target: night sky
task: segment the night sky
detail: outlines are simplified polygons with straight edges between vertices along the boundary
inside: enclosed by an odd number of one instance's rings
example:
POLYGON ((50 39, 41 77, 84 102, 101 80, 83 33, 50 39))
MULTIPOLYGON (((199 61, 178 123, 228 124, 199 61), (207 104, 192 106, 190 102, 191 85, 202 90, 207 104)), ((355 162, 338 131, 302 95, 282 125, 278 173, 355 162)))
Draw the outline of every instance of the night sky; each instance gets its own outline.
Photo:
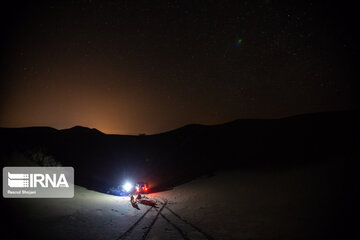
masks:
POLYGON ((350 3, 325 1, 175 1, 45 1, 41 3, 10 1, 1 4, 1 68, 0 127, 50 126, 60 129, 80 125, 98 129, 106 133, 129 134, 151 134, 170 130, 190 123, 217 124, 241 118, 276 118, 305 113, 324 111, 349 110, 358 108, 359 77, 357 63, 359 39, 354 36, 358 30, 356 6, 350 3))

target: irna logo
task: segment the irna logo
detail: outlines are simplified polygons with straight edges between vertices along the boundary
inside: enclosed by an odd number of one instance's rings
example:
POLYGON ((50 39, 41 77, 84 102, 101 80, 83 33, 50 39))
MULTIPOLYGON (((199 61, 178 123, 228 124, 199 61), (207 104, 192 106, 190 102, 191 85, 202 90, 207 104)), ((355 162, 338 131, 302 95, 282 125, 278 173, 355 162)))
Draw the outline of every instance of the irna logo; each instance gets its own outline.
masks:
POLYGON ((32 188, 41 187, 46 188, 50 186, 55 188, 64 187, 69 187, 69 185, 66 179, 65 174, 60 174, 58 178, 56 173, 52 174, 52 176, 49 174, 22 174, 16 173, 16 174, 8 172, 8 186, 12 188, 28 188, 28 187, 32 188))
POLYGON ((74 195, 74 169, 71 167, 3 167, 3 197, 8 198, 72 198, 74 195))

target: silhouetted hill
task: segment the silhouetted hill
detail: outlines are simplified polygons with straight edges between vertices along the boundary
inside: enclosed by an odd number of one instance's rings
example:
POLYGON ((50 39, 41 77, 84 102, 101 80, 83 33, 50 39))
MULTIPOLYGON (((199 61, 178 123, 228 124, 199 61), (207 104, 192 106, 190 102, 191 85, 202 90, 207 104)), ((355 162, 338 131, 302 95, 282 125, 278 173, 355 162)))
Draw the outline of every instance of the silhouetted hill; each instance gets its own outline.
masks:
POLYGON ((91 129, 86 127, 80 126, 75 126, 73 127, 68 129, 64 129, 60 130, 60 131, 77 135, 78 134, 105 134, 100 131, 94 128, 91 129))
POLYGON ((340 112, 316 113, 278 119, 253 119, 237 120, 223 124, 211 126, 193 124, 168 132, 152 135, 129 136, 125 135, 107 135, 97 130, 79 126, 63 130, 58 130, 47 127, 13 128, 0 128, 2 147, 1 151, 3 167, 6 158, 14 152, 22 153, 29 157, 35 152, 40 151, 52 156, 64 166, 73 166, 75 170, 76 184, 102 191, 109 187, 117 185, 125 179, 142 180, 148 181, 159 187, 167 187, 176 185, 192 179, 198 176, 211 173, 216 170, 238 168, 290 167, 305 164, 328 161, 342 161, 343 157, 347 159, 355 159, 359 154, 359 111, 345 111, 340 112))

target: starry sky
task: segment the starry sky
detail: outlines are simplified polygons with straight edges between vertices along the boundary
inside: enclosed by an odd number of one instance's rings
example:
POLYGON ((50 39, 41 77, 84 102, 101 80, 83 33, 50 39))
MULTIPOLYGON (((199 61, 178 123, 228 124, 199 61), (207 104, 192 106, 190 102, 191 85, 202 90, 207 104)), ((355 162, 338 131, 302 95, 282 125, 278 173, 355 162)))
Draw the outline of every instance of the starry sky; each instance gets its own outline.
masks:
POLYGON ((354 3, 303 0, 299 1, 129 1, 67 1, 21 2, 5 1, 1 7, 1 38, 0 127, 48 126, 62 129, 80 125, 98 129, 106 133, 126 134, 159 133, 193 123, 206 124, 216 124, 243 118, 276 118, 311 112, 358 109, 359 74, 357 65, 358 49, 356 8, 354 3))

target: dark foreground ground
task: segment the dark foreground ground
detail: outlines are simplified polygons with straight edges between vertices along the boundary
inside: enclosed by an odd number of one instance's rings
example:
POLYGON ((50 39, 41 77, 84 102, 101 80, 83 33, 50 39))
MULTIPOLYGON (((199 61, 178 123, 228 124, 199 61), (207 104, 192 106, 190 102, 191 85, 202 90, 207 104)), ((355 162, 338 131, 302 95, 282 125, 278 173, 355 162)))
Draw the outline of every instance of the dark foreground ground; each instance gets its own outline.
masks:
POLYGON ((168 191, 151 194, 147 197, 158 201, 159 209, 151 209, 147 206, 140 205, 140 211, 132 207, 128 197, 118 197, 91 191, 81 187, 76 187, 74 199, 2 199, 3 212, 2 217, 4 221, 2 230, 6 231, 7 239, 110 239, 142 239, 145 234, 147 239, 317 239, 347 239, 356 237, 358 226, 358 202, 354 195, 358 190, 358 183, 352 179, 355 165, 347 167, 342 158, 337 162, 317 164, 294 168, 265 170, 237 170, 219 172, 210 177, 202 177, 168 191), (163 210, 161 203, 168 202, 163 210))
POLYGON ((165 133, 147 136, 106 135, 94 129, 79 127, 62 130, 39 128, 0 129, 0 154, 2 166, 56 165, 73 166, 75 170, 75 199, 1 199, 2 232, 6 239, 117 239, 126 232, 124 239, 166 239, 339 239, 358 238, 359 214, 359 171, 360 147, 359 110, 349 112, 319 113, 272 120, 240 120, 214 126, 191 125, 165 133), (143 205, 138 211, 130 205, 130 199, 104 194, 109 187, 117 186, 127 178, 148 181, 154 191, 149 197, 167 204, 165 208, 153 209, 143 205))

